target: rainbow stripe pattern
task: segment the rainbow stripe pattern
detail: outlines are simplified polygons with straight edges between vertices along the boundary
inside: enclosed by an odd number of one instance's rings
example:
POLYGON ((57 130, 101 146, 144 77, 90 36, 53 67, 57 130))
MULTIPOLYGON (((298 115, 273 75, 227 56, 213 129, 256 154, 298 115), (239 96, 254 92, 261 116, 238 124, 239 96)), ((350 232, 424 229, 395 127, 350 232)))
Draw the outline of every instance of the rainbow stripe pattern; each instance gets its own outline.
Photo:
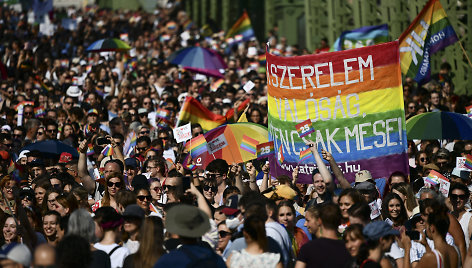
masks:
POLYGON ((257 151, 256 148, 259 143, 258 141, 249 137, 245 135, 243 135, 242 141, 240 145, 240 149, 244 150, 252 154, 256 154, 257 151))
POLYGON ((274 154, 275 150, 273 141, 268 141, 270 142, 262 143, 258 144, 256 148, 257 150, 257 159, 268 157, 273 154, 274 154))
POLYGON ((299 162, 305 161, 306 160, 310 158, 311 156, 312 158, 312 153, 309 147, 307 149, 300 151, 300 157, 299 155, 300 159, 299 162))
POLYGON ((245 10, 243 14, 242 15, 229 30, 226 35, 227 43, 231 45, 242 41, 246 41, 255 36, 254 31, 252 27, 250 19, 246 11, 245 10), (228 42, 228 39, 232 40, 228 42))
POLYGON ((399 37, 400 45, 401 69, 403 74, 414 79, 417 82, 421 84, 430 80, 430 59, 431 55, 459 40, 439 0, 430 0, 421 11, 404 33, 399 37))
MULTIPOLYGON (((283 147, 284 165, 271 168, 272 174, 289 176, 299 160, 299 152, 306 148, 304 139, 311 140, 317 143, 318 147, 330 152, 340 165, 347 179, 353 181, 357 171, 364 169, 370 170, 374 178, 388 177, 394 171, 408 172, 407 142, 401 74, 399 60, 398 41, 360 48, 321 54, 291 57, 279 57, 267 52, 268 118, 269 140, 274 140, 277 155, 283 147), (302 138, 295 134, 298 124, 307 120, 311 120, 314 132, 302 138)), ((311 172, 300 173, 300 182, 311 183, 311 172)))
POLYGON ((310 119, 308 119, 296 125, 295 126, 300 138, 305 137, 316 131, 312 128, 312 123, 310 119))
POLYGON ((87 155, 90 156, 94 155, 95 152, 94 151, 93 145, 92 144, 88 144, 87 155))
POLYGON ((211 92, 216 92, 220 86, 224 83, 224 79, 222 78, 221 78, 217 80, 212 83, 211 82, 210 88, 211 92))
POLYGON ((195 158, 204 153, 207 152, 207 143, 205 138, 202 133, 200 135, 190 140, 189 145, 189 150, 192 158, 195 158))
POLYGON ((114 151, 113 147, 110 145, 108 145, 103 149, 102 154, 105 156, 109 156, 113 155, 113 151, 114 151))
POLYGON ((467 166, 467 168, 472 170, 472 155, 468 154, 469 155, 466 155, 465 163, 464 164, 466 168, 467 166))

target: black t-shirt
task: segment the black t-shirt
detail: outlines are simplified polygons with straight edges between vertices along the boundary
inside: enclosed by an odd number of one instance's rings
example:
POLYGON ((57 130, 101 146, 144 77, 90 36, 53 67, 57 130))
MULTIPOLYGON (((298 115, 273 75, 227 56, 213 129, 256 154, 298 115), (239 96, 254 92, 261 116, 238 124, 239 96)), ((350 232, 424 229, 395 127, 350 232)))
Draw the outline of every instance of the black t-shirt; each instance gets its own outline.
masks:
POLYGON ((306 265, 306 267, 324 267, 328 268, 335 267, 344 267, 347 263, 351 261, 351 257, 344 244, 343 240, 336 240, 324 238, 318 238, 320 239, 313 240, 305 244, 300 250, 298 257, 298 261, 304 262, 306 265))

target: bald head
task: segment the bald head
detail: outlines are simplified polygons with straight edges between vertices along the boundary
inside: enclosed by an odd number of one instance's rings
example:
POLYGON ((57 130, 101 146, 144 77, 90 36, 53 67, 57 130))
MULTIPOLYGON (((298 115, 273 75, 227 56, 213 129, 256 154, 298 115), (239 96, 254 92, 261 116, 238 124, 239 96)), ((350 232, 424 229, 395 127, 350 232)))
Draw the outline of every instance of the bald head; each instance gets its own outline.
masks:
POLYGON ((34 266, 51 266, 55 265, 55 248, 48 244, 40 244, 36 249, 34 253, 34 266))

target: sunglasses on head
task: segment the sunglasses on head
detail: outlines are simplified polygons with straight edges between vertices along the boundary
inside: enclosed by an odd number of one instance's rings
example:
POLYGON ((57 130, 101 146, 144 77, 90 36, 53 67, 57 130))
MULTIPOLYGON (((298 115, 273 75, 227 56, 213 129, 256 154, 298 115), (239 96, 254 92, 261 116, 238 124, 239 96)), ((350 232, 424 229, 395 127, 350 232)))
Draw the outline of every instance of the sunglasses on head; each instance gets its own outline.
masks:
POLYGON ((137 196, 137 199, 140 201, 144 201, 145 199, 149 201, 153 200, 152 199, 152 196, 150 195, 139 195, 141 196, 137 196))
POLYGON ((119 182, 114 182, 108 181, 107 184, 108 187, 112 187, 114 186, 118 188, 121 187, 122 182, 121 181, 119 182))

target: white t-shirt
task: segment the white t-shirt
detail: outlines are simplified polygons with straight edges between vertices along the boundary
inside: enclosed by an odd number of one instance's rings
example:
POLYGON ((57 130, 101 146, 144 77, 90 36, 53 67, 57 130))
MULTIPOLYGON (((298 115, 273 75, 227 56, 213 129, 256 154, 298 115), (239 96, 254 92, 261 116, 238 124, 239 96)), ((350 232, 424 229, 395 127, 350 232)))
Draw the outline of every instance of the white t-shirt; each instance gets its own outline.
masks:
MULTIPOLYGON (((119 268, 123 267, 123 263, 125 258, 130 254, 129 250, 126 248, 121 246, 120 248, 116 249, 110 257, 111 264, 111 268, 119 268)), ((104 245, 99 243, 95 243, 94 246, 95 248, 103 251, 107 253, 107 254, 112 251, 115 247, 119 246, 119 245, 115 243, 110 245, 104 245)))

